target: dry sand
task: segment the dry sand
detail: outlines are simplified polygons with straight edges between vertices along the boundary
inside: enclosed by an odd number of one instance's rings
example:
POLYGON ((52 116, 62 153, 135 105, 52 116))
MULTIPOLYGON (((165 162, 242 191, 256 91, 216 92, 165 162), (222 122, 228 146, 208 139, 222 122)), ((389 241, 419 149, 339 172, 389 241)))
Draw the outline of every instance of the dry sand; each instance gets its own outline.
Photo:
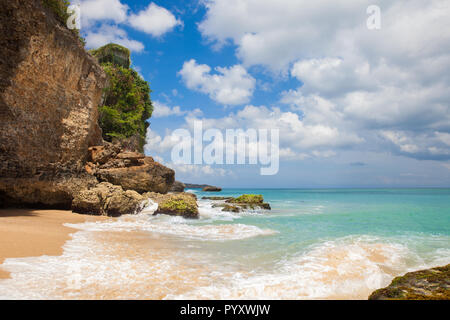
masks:
POLYGON ((75 230, 71 228, 63 226, 64 223, 81 223, 87 221, 92 221, 109 218, 105 217, 97 217, 75 214, 70 211, 54 210, 34 210, 12 209, 0 210, 0 279, 9 277, 8 273, 1 269, 1 265, 6 258, 11 258, 30 257, 46 255, 61 255, 63 251, 62 247, 75 230))

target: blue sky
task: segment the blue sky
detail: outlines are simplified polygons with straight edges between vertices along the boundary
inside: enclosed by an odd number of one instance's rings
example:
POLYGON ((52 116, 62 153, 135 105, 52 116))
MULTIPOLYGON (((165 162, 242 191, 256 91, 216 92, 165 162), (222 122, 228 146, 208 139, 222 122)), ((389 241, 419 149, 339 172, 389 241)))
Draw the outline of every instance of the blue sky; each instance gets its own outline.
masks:
POLYGON ((333 1, 277 0, 134 1, 128 0, 82 0, 81 4, 82 32, 90 49, 113 41, 131 48, 133 65, 151 86, 155 112, 147 138, 146 153, 176 170, 177 179, 185 182, 214 184, 226 187, 383 187, 450 187, 450 41, 449 2, 444 0, 379 1, 347 0, 333 1), (274 176, 261 176, 256 165, 178 165, 171 163, 171 150, 174 144, 173 131, 179 128, 192 128, 194 120, 202 120, 208 128, 226 129, 275 128, 280 130, 280 171, 274 176), (380 29, 370 30, 367 26, 367 6, 376 4, 380 9, 380 29))

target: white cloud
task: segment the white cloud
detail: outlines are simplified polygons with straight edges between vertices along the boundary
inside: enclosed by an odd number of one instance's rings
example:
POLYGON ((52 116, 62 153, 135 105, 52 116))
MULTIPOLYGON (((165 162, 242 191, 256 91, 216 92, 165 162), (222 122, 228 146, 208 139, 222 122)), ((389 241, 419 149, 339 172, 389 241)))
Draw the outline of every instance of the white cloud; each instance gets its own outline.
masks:
POLYGON ((183 179, 186 178, 194 178, 198 179, 202 176, 221 176, 232 175, 231 171, 221 168, 216 168, 209 165, 194 165, 176 164, 169 162, 165 161, 163 157, 157 156, 153 156, 154 160, 155 160, 168 167, 174 170, 177 175, 181 175, 183 179))
POLYGON ((115 43, 126 47, 130 49, 131 51, 140 52, 144 50, 144 45, 140 42, 135 40, 129 39, 127 33, 122 29, 116 26, 110 25, 101 25, 99 28, 93 29, 87 32, 86 39, 86 48, 98 48, 109 43, 115 43))
POLYGON ((90 26, 93 22, 98 21, 105 21, 109 20, 118 23, 125 22, 127 18, 127 13, 130 8, 126 5, 122 4, 119 0, 84 0, 80 2, 81 10, 81 17, 83 26, 90 26))
POLYGON ((83 34, 86 38, 88 48, 96 48, 112 42, 125 46, 135 52, 140 52, 144 50, 144 44, 136 40, 130 39, 122 26, 128 25, 136 29, 158 37, 171 30, 176 26, 183 23, 176 19, 172 13, 164 8, 152 3, 144 10, 136 14, 131 13, 130 8, 119 0, 84 0, 80 2, 81 9, 82 29, 83 34))
MULTIPOLYGON (((280 155, 285 158, 291 158, 303 159, 309 156, 324 156, 319 151, 327 151, 331 148, 344 148, 359 144, 364 140, 354 134, 343 131, 330 125, 318 124, 311 121, 307 118, 301 119, 297 113, 291 112, 284 112, 280 109, 275 107, 270 109, 264 106, 256 106, 248 105, 242 109, 225 117, 221 118, 201 118, 190 116, 186 117, 186 124, 188 128, 192 130, 194 121, 201 120, 203 123, 203 129, 214 128, 221 130, 230 129, 241 129, 246 130, 251 128, 258 129, 278 129, 280 134, 280 155)), ((325 154, 329 157, 330 153, 325 154)))
POLYGON ((237 65, 227 68, 218 67, 214 70, 218 73, 212 74, 210 66, 203 64, 199 64, 193 59, 185 62, 182 69, 179 73, 188 88, 194 90, 207 94, 215 101, 224 105, 237 105, 249 102, 255 89, 256 81, 241 65, 237 65))
POLYGON ((357 0, 339 0, 335 1, 321 0, 208 0, 204 1, 207 10, 206 18, 199 24, 199 29, 205 38, 222 45, 231 42, 237 46, 237 54, 246 66, 258 64, 264 65, 275 71, 286 70, 290 63, 308 58, 337 55, 354 56, 363 55, 376 62, 381 55, 394 59, 399 63, 407 64, 411 59, 448 52, 450 45, 448 41, 444 44, 443 40, 448 39, 450 32, 448 17, 448 4, 441 0, 402 0, 396 1, 380 0, 376 3, 381 7, 382 23, 381 30, 371 31, 366 28, 367 8, 370 2, 357 0))
POLYGON ((182 109, 178 106, 172 107, 172 108, 158 101, 153 101, 153 105, 154 109, 152 116, 152 117, 157 118, 172 116, 182 116, 186 114, 186 112, 180 110, 182 109))
POLYGON ((173 116, 185 116, 183 115, 199 116, 203 114, 203 112, 198 108, 192 110, 186 111, 180 110, 182 109, 178 106, 171 107, 158 101, 153 101, 153 105, 154 109, 152 116, 154 118, 159 118, 173 116))
POLYGON ((164 8, 159 6, 154 3, 150 3, 150 5, 144 10, 136 14, 131 14, 128 20, 131 26, 136 29, 156 37, 159 37, 166 33, 170 31, 177 26, 182 24, 171 12, 164 8))

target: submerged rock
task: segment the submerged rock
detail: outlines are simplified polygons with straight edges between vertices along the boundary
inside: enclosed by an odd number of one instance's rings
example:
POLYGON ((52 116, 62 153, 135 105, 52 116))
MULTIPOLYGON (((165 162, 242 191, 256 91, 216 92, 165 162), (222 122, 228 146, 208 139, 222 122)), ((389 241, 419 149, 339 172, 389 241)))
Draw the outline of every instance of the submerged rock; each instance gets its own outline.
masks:
POLYGON ((241 208, 237 206, 226 204, 225 204, 222 210, 224 212, 230 212, 237 213, 241 212, 241 208))
POLYGON ((388 287, 376 290, 369 296, 369 300, 450 300, 450 264, 445 266, 408 273, 403 276, 395 278, 388 287))
POLYGON ((158 208, 154 214, 164 214, 176 216, 182 216, 186 218, 198 218, 199 213, 195 194, 185 193, 169 194, 165 195, 145 193, 144 196, 149 198, 154 201, 158 203, 158 208))
POLYGON ((127 214, 136 214, 143 208, 146 198, 134 191, 130 190, 124 191, 122 187, 103 182, 92 188, 84 190, 76 194, 72 202, 72 208, 73 212, 84 214, 99 215, 103 215, 115 217, 127 214))

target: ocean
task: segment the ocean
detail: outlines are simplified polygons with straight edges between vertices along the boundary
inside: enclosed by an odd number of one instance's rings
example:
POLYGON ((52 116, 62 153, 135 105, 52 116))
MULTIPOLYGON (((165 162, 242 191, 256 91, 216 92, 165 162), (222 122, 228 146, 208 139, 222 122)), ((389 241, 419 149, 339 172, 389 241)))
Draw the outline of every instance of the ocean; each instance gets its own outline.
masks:
POLYGON ((450 263, 450 189, 226 189, 219 193, 208 193, 192 190, 199 198, 200 220, 190 220, 162 215, 152 216, 156 205, 149 206, 141 214, 103 221, 69 225, 77 230, 65 245, 63 255, 56 257, 49 256, 7 259, 2 267, 11 272, 11 279, 0 280, 0 299, 366 299, 371 292, 390 283, 394 277, 408 272, 450 263), (272 207, 271 211, 249 211, 238 213, 226 213, 212 207, 212 201, 200 199, 204 196, 236 196, 249 193, 262 194, 272 207))

